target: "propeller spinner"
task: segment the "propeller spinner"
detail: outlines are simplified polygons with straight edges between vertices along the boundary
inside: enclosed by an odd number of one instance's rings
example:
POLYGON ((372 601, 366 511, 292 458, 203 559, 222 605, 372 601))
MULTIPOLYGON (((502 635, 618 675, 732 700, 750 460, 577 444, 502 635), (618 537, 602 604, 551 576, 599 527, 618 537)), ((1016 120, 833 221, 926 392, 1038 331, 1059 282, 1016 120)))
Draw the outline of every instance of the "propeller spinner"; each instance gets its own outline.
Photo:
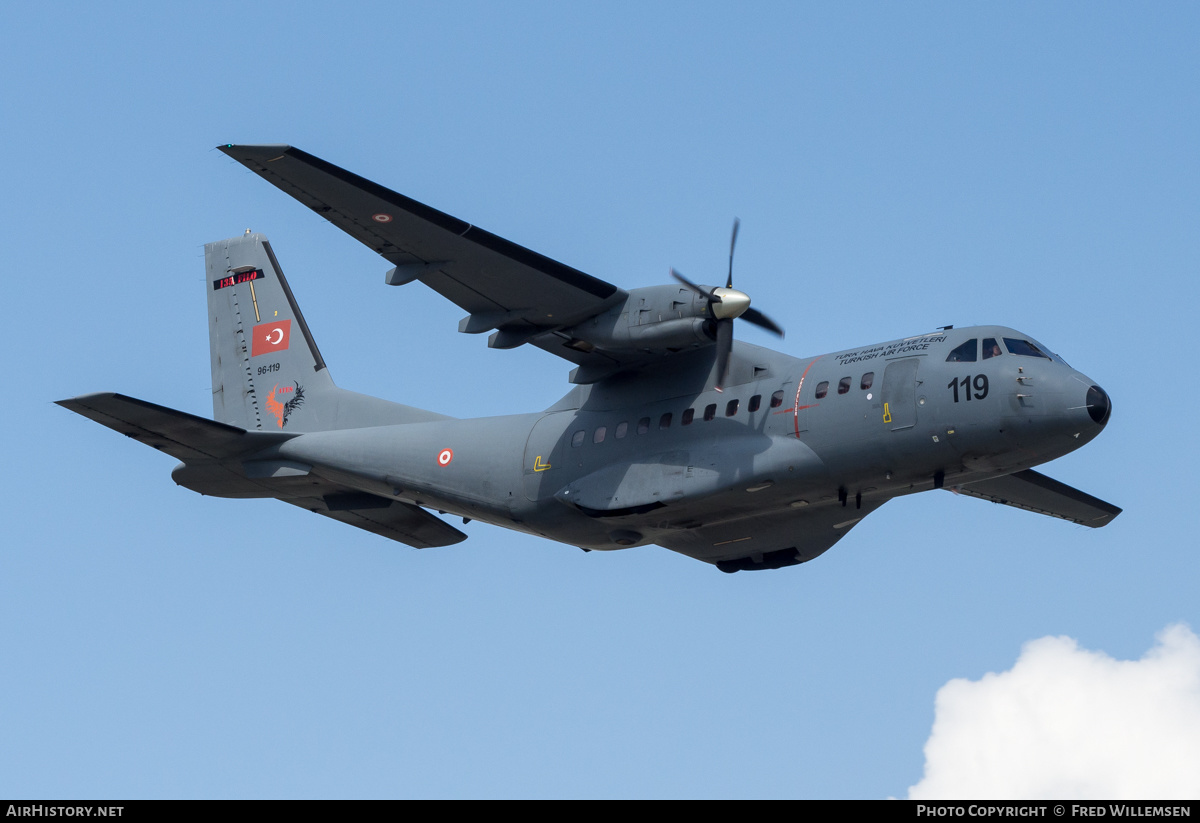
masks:
POLYGON ((715 388, 718 392, 722 391, 727 376, 733 339, 733 320, 739 318, 743 319, 782 337, 784 333, 781 327, 760 311, 751 307, 751 299, 746 293, 733 288, 733 259, 740 222, 735 217, 731 238, 728 275, 725 287, 716 287, 707 291, 672 268, 670 273, 676 280, 708 301, 715 324, 715 338, 717 349, 717 369, 718 379, 715 388))

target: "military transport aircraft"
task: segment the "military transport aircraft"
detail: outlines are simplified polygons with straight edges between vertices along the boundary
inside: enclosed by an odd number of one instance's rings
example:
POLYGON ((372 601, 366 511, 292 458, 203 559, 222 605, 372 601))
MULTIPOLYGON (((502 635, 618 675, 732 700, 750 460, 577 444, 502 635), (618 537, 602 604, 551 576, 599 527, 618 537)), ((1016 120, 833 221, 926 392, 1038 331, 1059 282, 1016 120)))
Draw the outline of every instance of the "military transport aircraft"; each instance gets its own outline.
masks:
POLYGON ((676 283, 624 290, 466 223, 289 146, 223 146, 219 149, 370 247, 392 264, 384 279, 392 287, 420 281, 466 310, 459 332, 489 333, 488 346, 503 350, 529 344, 573 362, 571 391, 544 412, 464 420, 336 388, 267 238, 249 233, 205 246, 214 421, 115 393, 89 394, 58 404, 178 458, 174 482, 206 495, 280 500, 418 548, 451 545, 467 536, 431 511, 500 525, 593 551, 657 544, 732 572, 798 565, 826 551, 864 517, 894 497, 938 487, 1099 528, 1122 510, 1030 469, 1090 442, 1110 419, 1111 400, 1099 386, 1029 335, 1003 326, 945 329, 814 357, 798 358, 733 340, 734 321, 743 320, 782 333, 731 281, 735 233, 724 287, 699 286, 677 273, 676 283))

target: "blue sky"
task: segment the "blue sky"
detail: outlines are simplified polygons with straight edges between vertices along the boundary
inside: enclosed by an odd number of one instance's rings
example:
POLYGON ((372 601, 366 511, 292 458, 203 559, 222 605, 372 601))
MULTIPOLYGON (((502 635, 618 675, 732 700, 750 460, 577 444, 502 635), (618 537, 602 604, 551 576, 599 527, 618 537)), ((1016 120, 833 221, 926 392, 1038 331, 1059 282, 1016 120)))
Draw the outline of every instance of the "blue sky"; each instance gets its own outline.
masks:
MULTIPOLYGON (((50 3, 7 7, 0 30, 0 132, 5 150, 0 232, 7 252, 4 339, 15 375, 3 413, 5 535, 0 570, 0 795, 63 797, 497 796, 902 797, 921 779, 940 689, 953 681, 1026 670, 1025 643, 1065 635, 1093 662, 1170 658, 1195 677, 1195 650, 1175 623, 1200 627, 1194 530, 1196 433, 1189 407, 1200 222, 1200 13, 1194 4, 603 4, 269 4, 216 2, 196 5, 50 3), (729 575, 659 548, 592 554, 474 522, 460 545, 419 552, 270 501, 207 500, 171 483, 172 460, 52 405, 54 399, 110 389, 207 416, 211 410, 202 244, 252 229, 269 235, 338 385, 466 418, 544 408, 566 392, 568 364, 537 350, 497 351, 455 330, 461 311, 427 289, 384 287, 385 261, 211 148, 219 143, 286 142, 596 276, 629 288, 665 282, 671 265, 702 282, 723 272, 732 217, 741 217, 737 283, 788 330, 782 350, 802 357, 956 325, 1006 323, 1043 341, 1110 392, 1114 419, 1096 442, 1042 470, 1126 509, 1110 527, 1096 531, 939 492, 893 501, 815 563, 774 573, 729 575)), ((1146 747, 1163 753, 1200 710, 1185 698, 1146 747)), ((1096 717, 1099 728, 1149 699, 1133 686, 1096 717)), ((1002 765, 1046 743, 1036 719, 1024 739, 996 754, 1002 765)), ((1059 763, 1096 753, 1097 742, 1066 732, 1059 763)), ((967 734, 956 754, 993 742, 983 733, 967 734)), ((770 346, 773 339, 743 323, 741 339, 770 346)), ((1074 683, 1050 665, 1044 683, 1074 683)))

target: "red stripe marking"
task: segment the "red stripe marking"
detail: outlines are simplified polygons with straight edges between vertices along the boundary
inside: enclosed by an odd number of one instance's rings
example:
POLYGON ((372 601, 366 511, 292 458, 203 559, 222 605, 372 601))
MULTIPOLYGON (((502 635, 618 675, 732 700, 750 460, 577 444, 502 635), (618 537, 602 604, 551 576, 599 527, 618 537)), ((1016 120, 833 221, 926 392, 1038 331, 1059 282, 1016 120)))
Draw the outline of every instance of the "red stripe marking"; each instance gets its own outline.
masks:
POLYGON ((804 409, 814 407, 811 405, 802 407, 799 402, 800 396, 804 382, 808 372, 820 357, 816 357, 811 361, 804 371, 798 383, 795 402, 793 409, 795 436, 799 439, 800 433, 798 423, 798 411, 804 409))

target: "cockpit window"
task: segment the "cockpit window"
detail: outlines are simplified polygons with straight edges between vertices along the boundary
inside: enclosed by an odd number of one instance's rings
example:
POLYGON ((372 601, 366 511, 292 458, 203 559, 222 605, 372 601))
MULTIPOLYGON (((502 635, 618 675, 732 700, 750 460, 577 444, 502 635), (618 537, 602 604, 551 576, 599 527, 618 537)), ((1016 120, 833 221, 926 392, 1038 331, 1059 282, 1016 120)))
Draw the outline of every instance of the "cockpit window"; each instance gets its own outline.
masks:
POLYGON ((1010 338, 1004 338, 1004 342, 1009 352, 1015 355, 1050 358, 1039 349, 1032 343, 1026 340, 1010 338))
POLYGON ((997 356, 1001 356, 1003 352, 995 338, 985 338, 983 341, 983 359, 985 360, 997 356))
POLYGON ((972 338, 954 349, 950 353, 946 359, 946 362, 976 362, 977 358, 977 349, 978 339, 972 338))

